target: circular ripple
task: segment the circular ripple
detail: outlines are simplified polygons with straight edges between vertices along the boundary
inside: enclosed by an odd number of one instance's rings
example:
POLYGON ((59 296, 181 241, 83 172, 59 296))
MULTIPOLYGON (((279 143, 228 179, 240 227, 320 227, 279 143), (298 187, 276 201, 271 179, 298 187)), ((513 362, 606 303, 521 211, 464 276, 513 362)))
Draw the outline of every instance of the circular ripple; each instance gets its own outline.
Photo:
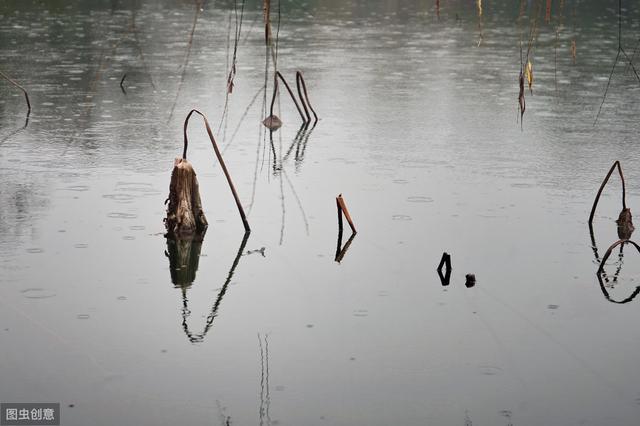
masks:
POLYGON ((63 189, 67 190, 82 192, 87 191, 91 188, 90 187, 85 185, 77 185, 73 186, 69 186, 63 189))
POLYGON ((131 195, 127 194, 106 194, 101 197, 108 199, 111 199, 117 201, 130 201, 134 199, 135 197, 131 195))
POLYGON ((137 218, 137 214, 124 213, 120 212, 113 212, 108 214, 109 219, 110 218, 121 219, 133 219, 137 218))
POLYGON ((498 375, 502 373, 502 369, 498 367, 494 366, 486 365, 482 365, 478 367, 482 375, 491 376, 498 375))
POLYGON ((31 299, 40 299, 51 298, 56 296, 56 294, 49 290, 44 289, 40 288, 29 288, 21 291, 23 297, 31 299))
POLYGON ((421 196, 411 196, 407 198, 408 203, 409 202, 416 203, 429 203, 433 202, 433 199, 431 197, 421 196))

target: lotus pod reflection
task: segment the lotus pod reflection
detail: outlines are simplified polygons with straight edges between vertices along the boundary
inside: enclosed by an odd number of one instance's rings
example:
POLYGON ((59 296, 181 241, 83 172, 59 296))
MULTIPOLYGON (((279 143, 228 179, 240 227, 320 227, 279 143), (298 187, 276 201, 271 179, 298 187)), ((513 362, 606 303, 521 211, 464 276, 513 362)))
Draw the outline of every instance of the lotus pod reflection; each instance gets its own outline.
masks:
POLYGON ((177 287, 190 287, 195 280, 199 264, 199 259, 202 245, 202 241, 178 239, 176 240, 167 238, 167 250, 165 253, 169 259, 170 265, 170 271, 172 283, 177 287))

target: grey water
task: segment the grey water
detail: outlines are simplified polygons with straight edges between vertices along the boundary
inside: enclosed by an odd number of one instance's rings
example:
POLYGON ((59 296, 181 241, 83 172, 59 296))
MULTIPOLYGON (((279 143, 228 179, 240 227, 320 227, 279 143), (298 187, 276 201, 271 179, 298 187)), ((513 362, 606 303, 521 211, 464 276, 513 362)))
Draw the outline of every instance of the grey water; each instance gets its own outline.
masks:
MULTIPOLYGON (((6 1, 0 4, 0 69, 28 89, 33 109, 25 128, 26 107, 22 93, 0 80, 0 402, 61 402, 63 425, 637 425, 640 419, 640 297, 640 256, 630 244, 612 253, 601 282, 595 272, 606 249, 617 240, 615 220, 621 208, 621 181, 614 173, 595 214, 593 242, 587 222, 596 191, 613 162, 619 159, 625 172, 627 203, 633 213, 640 204, 639 83, 622 60, 616 68, 600 116, 594 124, 618 47, 617 2, 575 1, 553 2, 551 23, 544 22, 545 2, 522 2, 498 1, 285 1, 272 4, 273 33, 278 36, 277 67, 293 87, 297 70, 302 70, 319 123, 305 129, 285 90, 274 105, 284 127, 270 135, 262 125, 271 99, 273 63, 266 61, 261 2, 248 1, 243 10, 234 86, 225 110, 226 79, 232 56, 236 18, 233 2, 208 1, 199 13, 187 65, 183 67, 196 8, 191 1, 6 1), (194 107, 208 116, 253 231, 247 237, 199 116, 189 124, 189 158, 197 173, 209 227, 203 241, 182 248, 165 239, 163 222, 173 161, 182 154, 183 117, 194 107), (542 5, 530 58, 535 72, 531 94, 527 86, 524 122, 518 122, 518 82, 521 39, 525 55, 536 5, 542 5), (351 240, 348 226, 338 247, 336 195, 342 194, 359 232, 351 240), (451 254, 451 284, 442 287, 436 268, 444 251, 451 254), (476 274, 476 286, 465 287, 465 274, 476 274), (577 41, 574 65, 570 41, 577 41)), ((638 4, 624 1, 622 43, 630 56, 636 47, 640 22, 638 4)))

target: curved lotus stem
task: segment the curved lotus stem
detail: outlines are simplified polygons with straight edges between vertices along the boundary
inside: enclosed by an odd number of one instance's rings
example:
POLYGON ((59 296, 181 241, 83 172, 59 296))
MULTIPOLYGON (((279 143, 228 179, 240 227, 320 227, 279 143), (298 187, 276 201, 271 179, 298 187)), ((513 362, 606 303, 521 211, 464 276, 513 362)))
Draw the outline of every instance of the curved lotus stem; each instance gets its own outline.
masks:
POLYGON ((207 119, 201 112, 193 108, 188 114, 184 122, 184 138, 183 159, 187 160, 187 152, 188 144, 187 129, 189 120, 193 113, 196 113, 202 117, 204 121, 207 133, 210 139, 217 158, 222 169, 225 175, 234 198, 240 215, 246 232, 250 231, 250 229, 245 213, 229 173, 213 135, 211 128, 207 119))
POLYGON ((597 194, 592 207, 590 214, 588 223, 591 228, 596 208, 600 197, 603 190, 614 170, 617 166, 621 180, 622 184, 622 200, 623 210, 626 209, 626 197, 625 182, 622 170, 619 161, 615 161, 607 174, 600 187, 597 194))
MULTIPOLYGON (((305 118, 299 105, 290 87, 282 75, 279 71, 276 71, 276 77, 280 79, 284 84, 300 115, 303 122, 306 122, 305 118)), ((275 99, 275 93, 272 102, 272 109, 273 107, 273 102, 275 99)), ((303 105, 304 107, 304 101, 302 101, 303 105)), ((271 110, 271 114, 273 115, 273 113, 271 110)), ((306 111, 306 106, 305 109, 306 111)))
POLYGON ((7 75, 0 71, 0 76, 19 89, 24 93, 28 109, 27 116, 29 116, 31 111, 31 106, 28 94, 26 90, 19 84, 7 75))
POLYGON ((313 113, 315 119, 314 124, 318 121, 318 117, 314 109, 313 109, 309 100, 308 94, 305 82, 302 74, 299 70, 296 73, 296 81, 298 92, 304 107, 307 118, 307 121, 310 121, 310 117, 307 108, 307 103, 309 108, 313 113), (304 92, 304 97, 302 96, 302 92, 304 92), (301 85, 303 90, 301 92, 301 85), (306 98, 306 104, 304 103, 306 98))

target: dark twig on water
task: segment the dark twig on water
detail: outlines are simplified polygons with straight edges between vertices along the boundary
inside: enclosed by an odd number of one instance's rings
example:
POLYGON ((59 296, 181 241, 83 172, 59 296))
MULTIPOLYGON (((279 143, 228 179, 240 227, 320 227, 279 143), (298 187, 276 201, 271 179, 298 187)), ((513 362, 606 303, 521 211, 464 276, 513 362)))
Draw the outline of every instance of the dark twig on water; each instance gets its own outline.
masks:
POLYGON ((437 268, 437 270, 442 286, 448 286, 450 283, 450 279, 452 270, 451 263, 451 257, 448 253, 444 252, 442 256, 441 260, 437 268), (445 273, 442 272, 443 267, 445 267, 445 273))
MULTIPOLYGON (((108 63, 107 57, 113 59, 120 45, 133 33, 133 41, 140 57, 144 69, 149 78, 152 89, 157 90, 152 76, 146 61, 142 47, 138 36, 138 32, 136 24, 136 9, 132 9, 131 21, 126 31, 120 35, 116 42, 112 45, 110 54, 106 56, 106 48, 102 50, 94 78, 90 86, 90 92, 94 93, 102 73, 106 68, 108 63)), ((123 88, 123 92, 127 93, 123 88)))
POLYGON ((250 229, 244 210, 232 181, 231 177, 220 152, 207 118, 199 111, 193 108, 188 114, 184 122, 184 145, 182 158, 186 160, 187 158, 188 139, 187 134, 187 129, 189 120, 193 113, 196 113, 202 117, 204 121, 207 133, 211 142, 219 163, 224 173, 232 193, 240 215, 246 232, 250 231, 250 229))
POLYGON ((119 85, 123 93, 126 95, 126 91, 123 85, 124 82, 126 78, 127 74, 125 73, 122 77, 119 85))
POLYGON ((1 71, 0 72, 0 77, 4 78, 6 80, 14 86, 21 90, 24 94, 28 109, 27 116, 27 118, 30 114, 31 110, 31 106, 29 98, 28 93, 23 87, 10 77, 1 71))
POLYGON ((138 51, 141 61, 146 73, 149 77, 150 83, 153 89, 156 90, 156 87, 152 76, 148 66, 139 40, 137 28, 136 23, 136 13, 135 8, 132 13, 132 18, 131 29, 133 33, 134 37, 134 41, 138 51))

